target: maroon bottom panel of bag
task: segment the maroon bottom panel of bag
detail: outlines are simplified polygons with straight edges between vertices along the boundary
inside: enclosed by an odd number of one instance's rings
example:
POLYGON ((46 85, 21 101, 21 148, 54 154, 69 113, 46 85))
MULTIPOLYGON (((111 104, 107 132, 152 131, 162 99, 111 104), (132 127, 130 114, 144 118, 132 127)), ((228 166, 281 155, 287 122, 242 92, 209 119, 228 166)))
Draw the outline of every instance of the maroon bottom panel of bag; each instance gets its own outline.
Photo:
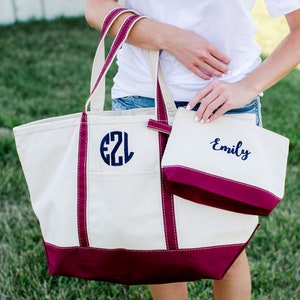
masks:
POLYGON ((49 274, 54 275, 67 276, 88 279, 131 285, 138 284, 155 284, 188 281, 193 281, 201 279, 221 279, 229 268, 245 247, 247 244, 230 245, 202 248, 174 250, 165 250, 149 251, 121 249, 103 249, 88 247, 60 247, 44 242, 48 262, 49 274))

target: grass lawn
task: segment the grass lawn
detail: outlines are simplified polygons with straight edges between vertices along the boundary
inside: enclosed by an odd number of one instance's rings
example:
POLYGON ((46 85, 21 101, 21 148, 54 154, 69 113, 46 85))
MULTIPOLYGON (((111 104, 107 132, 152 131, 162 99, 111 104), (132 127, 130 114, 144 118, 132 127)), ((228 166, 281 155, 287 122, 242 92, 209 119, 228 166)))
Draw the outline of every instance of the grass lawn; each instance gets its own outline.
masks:
MULTIPOLYGON (((11 130, 14 126, 38 119, 81 111, 89 92, 89 80, 91 64, 98 39, 98 33, 87 25, 83 18, 66 20, 62 19, 51 22, 33 22, 5 27, 0 27, 0 51, 1 55, 0 74, 0 299, 106 299, 152 299, 146 286, 127 286, 61 277, 50 277, 48 273, 38 223, 32 211, 26 185, 17 156, 11 130)), ((253 283, 253 300, 300 300, 300 177, 299 169, 300 147, 300 133, 299 129, 300 111, 299 101, 300 89, 300 70, 297 68, 277 85, 266 92, 262 100, 264 126, 290 138, 290 151, 285 199, 268 218, 261 218, 261 226, 248 247, 253 283)), ((254 10, 255 17, 266 30, 258 32, 257 38, 263 49, 263 58, 273 49, 276 43, 287 31, 282 19, 269 20, 260 1, 254 10)), ((212 299, 211 280, 188 283, 190 299, 212 299)), ((112 72, 108 76, 111 85, 112 72)), ((272 151, 272 145, 265 151, 272 151)))

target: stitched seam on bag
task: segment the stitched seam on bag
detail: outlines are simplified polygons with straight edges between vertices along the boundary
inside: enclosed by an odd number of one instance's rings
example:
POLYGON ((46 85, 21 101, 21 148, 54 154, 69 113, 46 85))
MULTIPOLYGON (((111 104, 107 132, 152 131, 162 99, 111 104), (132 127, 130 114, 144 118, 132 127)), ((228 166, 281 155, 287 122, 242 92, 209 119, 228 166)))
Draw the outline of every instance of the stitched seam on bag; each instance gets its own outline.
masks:
POLYGON ((169 135, 170 133, 170 131, 169 130, 162 127, 159 127, 155 125, 150 124, 149 123, 147 127, 150 129, 161 132, 162 133, 169 135))
POLYGON ((78 154, 79 152, 78 163, 78 176, 80 176, 78 180, 78 189, 77 194, 78 192, 77 198, 78 196, 77 207, 78 212, 77 215, 78 229, 79 239, 80 245, 87 247, 89 246, 87 231, 86 215, 87 187, 86 181, 87 179, 86 175, 87 159, 87 151, 88 133, 87 116, 83 111, 82 115, 82 119, 80 127, 79 144, 79 149, 78 154), (81 222, 82 220, 83 217, 83 222, 81 222))
POLYGON ((103 21, 102 28, 102 39, 105 37, 112 24, 116 19, 118 17, 122 14, 130 11, 123 7, 118 7, 116 8, 115 8, 108 13, 103 21))
MULTIPOLYGON (((82 114, 82 119, 80 127, 79 147, 78 170, 80 178, 77 180, 79 181, 78 186, 81 192, 78 193, 77 210, 78 210, 77 217, 78 218, 77 223, 78 227, 79 241, 82 246, 89 247, 88 235, 87 228, 87 220, 86 216, 87 210, 87 180, 86 176, 87 160, 88 127, 87 120, 87 115, 85 111, 82 114), (82 172, 79 171, 82 169, 82 172)), ((142 18, 137 16, 131 16, 126 19, 121 28, 112 46, 112 48, 100 73, 97 79, 94 87, 92 93, 94 92, 98 85, 102 77, 108 69, 116 51, 117 51, 126 37, 132 27, 138 20, 142 18)))
MULTIPOLYGON (((80 125, 80 121, 76 122, 76 123, 64 126, 59 126, 56 128, 49 128, 47 125, 49 125, 49 123, 45 124, 41 124, 41 125, 45 125, 46 128, 37 129, 33 127, 27 129, 26 132, 20 132, 18 131, 16 135, 18 136, 29 135, 33 133, 36 133, 45 131, 49 131, 60 130, 66 128, 74 128, 72 127, 80 125)), ((21 127, 20 130, 23 130, 21 127)), ((48 119, 51 120, 52 118, 48 119)), ((20 127, 23 126, 22 124, 20 127)), ((79 118, 80 120, 80 117, 79 118)))
POLYGON ((242 182, 235 180, 223 177, 213 174, 205 172, 185 166, 179 165, 170 165, 168 166, 164 166, 163 169, 176 168, 180 168, 188 170, 192 170, 193 172, 202 174, 229 182, 234 183, 236 183, 243 186, 252 188, 252 189, 265 192, 267 194, 271 195, 279 200, 281 200, 282 199, 273 193, 263 188, 254 186, 253 185, 242 182))
POLYGON ((171 133, 167 130, 162 128, 158 128, 157 126, 150 125, 146 126, 150 129, 152 129, 156 131, 158 131, 165 134, 169 134, 171 133))
MULTIPOLYGON (((165 199, 164 194, 163 179, 161 174, 162 172, 161 170, 160 175, 161 192, 162 202, 162 209, 163 213, 164 229, 166 245, 167 249, 169 249, 168 237, 167 226, 166 216, 165 207, 165 199)), ((161 157, 161 153, 162 145, 161 138, 160 134, 158 134, 159 146, 159 160, 161 157)))
MULTIPOLYGON (((162 169, 160 171, 161 195, 162 197, 162 206, 164 222, 164 229, 166 245, 167 249, 170 249, 168 232, 167 220, 165 202, 165 192, 163 184, 162 169)), ((163 156, 163 150, 162 137, 160 133, 158 133, 159 149, 159 159, 161 164, 162 154, 163 156)), ((159 84, 157 84, 158 89, 157 87, 156 95, 157 103, 156 102, 157 108, 157 116, 159 122, 160 118, 160 112, 158 108, 159 108, 158 101, 160 97, 159 94, 159 84)))
MULTIPOLYGON (((163 171, 161 167, 160 173, 162 201, 164 220, 166 244, 168 249, 173 248, 178 249, 178 244, 176 228, 176 223, 174 211, 174 205, 173 196, 172 194, 168 194, 170 198, 170 203, 167 205, 171 205, 171 209, 172 217, 171 224, 173 232, 172 236, 171 237, 169 236, 167 219, 166 208, 166 201, 165 194, 166 192, 164 188, 163 181, 163 171), (172 239, 172 245, 174 241, 174 245, 171 246, 168 239, 172 239)), ((164 105, 164 100, 161 91, 160 86, 158 81, 157 84, 156 96, 157 102, 157 116, 158 122, 163 122, 160 117, 167 117, 167 114, 166 109, 164 105), (158 110, 162 105, 163 111, 158 110)), ((165 142, 164 145, 162 139, 166 138, 161 134, 163 133, 158 133, 159 144, 160 164, 162 159, 164 148, 165 150, 165 142)), ((167 121, 164 123, 168 123, 167 121)))
POLYGON ((88 174, 100 174, 113 175, 117 174, 123 176, 131 175, 148 174, 155 174, 159 171, 156 169, 152 169, 154 170, 142 170, 138 171, 134 170, 135 171, 130 170, 122 172, 121 171, 117 172, 113 171, 105 171, 89 170, 88 174))
POLYGON ((177 234, 176 223, 175 212, 174 197, 175 196, 171 195, 172 199, 171 198, 172 202, 172 211, 173 225, 174 235, 176 247, 178 250, 178 241, 177 234))
MULTIPOLYGON (((110 249, 104 248, 89 247, 73 246, 68 247, 60 246, 55 245, 47 242, 44 242, 45 244, 57 249, 68 250, 75 249, 79 249, 82 251, 99 251, 120 252, 124 251, 133 252, 147 253, 172 252, 185 252, 201 250, 218 249, 235 247, 239 247, 243 246, 247 244, 248 240, 244 243, 239 243, 224 245, 207 246, 203 247, 197 247, 180 249, 180 248, 173 250, 168 249, 146 250, 142 250, 123 248, 110 249)), ((250 240, 253 235, 257 227, 256 227, 251 236, 250 240)))
MULTIPOLYGON (((85 187, 86 187, 85 182, 86 178, 84 174, 86 170, 85 171, 82 155, 84 156, 85 154, 85 133, 86 129, 85 128, 86 124, 82 123, 80 127, 79 148, 79 156, 80 154, 78 167, 79 167, 78 173, 83 175, 82 176, 80 175, 80 180, 79 185, 80 191, 79 195, 80 199, 78 199, 78 211, 80 214, 80 219, 78 216, 78 220, 79 240, 81 245, 83 244, 82 237, 82 231, 84 231, 84 228, 82 228, 81 217, 82 217, 81 213, 82 206, 82 202, 86 196, 85 187), (81 167, 83 167, 83 170, 81 170, 81 167), (83 192, 83 195, 80 193, 83 192)), ((85 211, 83 211, 83 215, 84 221, 85 223, 85 211)))

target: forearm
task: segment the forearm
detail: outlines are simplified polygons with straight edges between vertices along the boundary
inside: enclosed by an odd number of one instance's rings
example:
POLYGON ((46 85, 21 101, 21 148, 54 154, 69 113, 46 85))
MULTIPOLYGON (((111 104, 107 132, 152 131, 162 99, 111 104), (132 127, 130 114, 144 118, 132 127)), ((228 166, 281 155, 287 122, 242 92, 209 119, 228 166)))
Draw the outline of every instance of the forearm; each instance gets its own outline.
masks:
MULTIPOLYGON (((127 40, 127 42, 135 46, 147 49, 154 50, 168 50, 170 43, 167 41, 171 39, 172 35, 176 35, 176 31, 179 31, 180 29, 170 25, 160 23, 155 21, 151 19, 146 19, 141 20, 135 25, 130 34, 127 40)), ((104 19, 108 12, 117 7, 121 7, 117 1, 111 0, 87 0, 85 14, 86 19, 89 24, 96 29, 100 30, 104 19)), ((134 14, 129 12, 121 15, 114 23, 111 28, 109 32, 110 35, 115 36, 117 32, 125 18, 129 16, 134 14)))
POLYGON ((240 82, 244 86, 249 90, 252 91, 253 96, 258 94, 269 88, 275 84, 279 81, 285 76, 300 63, 300 26, 291 31, 288 35, 275 49, 270 55, 261 65, 245 78, 240 82))
MULTIPOLYGON (((190 31, 185 30, 175 26, 159 22, 149 18, 144 18, 138 22, 131 31, 126 42, 138 47, 150 50, 164 50, 171 53, 180 62, 187 68, 201 78, 207 80, 214 76, 219 77, 228 72, 228 65, 231 59, 208 41, 200 36, 190 31)), ((85 15, 88 23, 93 27, 100 30, 104 19, 108 12, 115 8, 120 7, 117 1, 111 0, 87 0, 85 15)), ((121 15, 114 23, 109 32, 114 37, 125 18, 132 13, 128 12, 121 15)))

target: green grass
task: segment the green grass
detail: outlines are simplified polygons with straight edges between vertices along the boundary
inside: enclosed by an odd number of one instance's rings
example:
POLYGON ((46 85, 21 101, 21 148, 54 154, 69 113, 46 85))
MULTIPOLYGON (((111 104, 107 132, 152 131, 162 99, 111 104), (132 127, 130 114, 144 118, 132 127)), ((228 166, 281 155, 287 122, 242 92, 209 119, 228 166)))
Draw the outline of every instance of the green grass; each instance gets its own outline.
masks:
MULTIPOLYGON (((131 299, 151 299, 147 286, 127 286, 68 278, 48 276, 38 223, 31 209, 28 192, 15 149, 14 141, 11 130, 14 126, 38 119, 81 111, 89 92, 89 79, 92 61, 99 34, 87 25, 83 19, 59 20, 52 22, 31 22, 27 24, 18 24, 7 27, 0 27, 0 51, 1 55, 0 76, 0 299, 131 299)), ((265 93, 263 100, 263 116, 264 126, 290 138, 290 151, 285 199, 269 218, 261 218, 261 226, 248 247, 253 283, 253 299, 261 300, 300 299, 300 223, 299 219, 300 211, 299 161, 300 153, 300 133, 298 125, 300 118, 299 93, 300 71, 296 68, 289 76, 265 93)), ((278 21, 276 29, 266 21, 265 14, 258 9, 255 14, 265 27, 263 34, 258 33, 258 40, 263 46, 265 56, 275 45, 266 41, 266 35, 276 42, 286 32, 286 28, 278 21)), ((189 283, 190 299, 212 299, 211 280, 203 280, 198 282, 189 283)), ((112 72, 109 76, 111 82, 112 72)))

